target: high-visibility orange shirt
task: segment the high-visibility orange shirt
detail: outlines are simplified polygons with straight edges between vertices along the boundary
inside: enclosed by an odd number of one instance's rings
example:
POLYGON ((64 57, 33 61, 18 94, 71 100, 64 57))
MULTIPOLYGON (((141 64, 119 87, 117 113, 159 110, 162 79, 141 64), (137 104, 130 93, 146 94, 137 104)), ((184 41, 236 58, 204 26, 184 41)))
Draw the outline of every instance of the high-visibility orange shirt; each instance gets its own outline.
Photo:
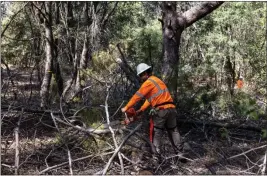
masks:
POLYGON ((242 80, 238 80, 237 82, 237 86, 239 89, 243 87, 243 81, 242 80))
MULTIPOLYGON (((165 84, 165 83, 155 76, 150 76, 141 86, 140 88, 133 96, 125 107, 128 109, 130 108, 143 98, 146 98, 146 100, 144 104, 142 105, 140 109, 143 111, 149 107, 151 105, 152 107, 156 107, 154 106, 167 102, 173 102, 173 100, 165 84)), ((166 105, 161 105, 158 107, 166 109, 167 108, 175 108, 175 105, 173 104, 164 104, 166 105)))

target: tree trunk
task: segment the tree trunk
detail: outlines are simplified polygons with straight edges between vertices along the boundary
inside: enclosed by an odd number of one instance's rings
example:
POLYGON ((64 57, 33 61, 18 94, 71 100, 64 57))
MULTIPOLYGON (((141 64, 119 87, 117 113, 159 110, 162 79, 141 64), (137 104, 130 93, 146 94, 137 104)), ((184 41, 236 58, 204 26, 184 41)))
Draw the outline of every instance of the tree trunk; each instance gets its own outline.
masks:
POLYGON ((77 70, 76 79, 75 90, 75 94, 77 94, 77 96, 81 96, 80 92, 84 86, 83 84, 82 86, 82 81, 84 84, 85 80, 85 77, 83 71, 87 68, 88 60, 88 53, 89 49, 88 44, 88 39, 86 34, 85 33, 85 38, 82 52, 81 57, 81 58, 77 60, 76 68, 77 70))
MULTIPOLYGON (((266 89, 265 102, 267 101, 267 65, 266 68, 266 76, 265 85, 266 89)), ((266 64, 267 62, 267 43, 265 43, 266 48, 265 52, 266 58, 266 64)), ((267 41, 267 27, 265 27, 266 33, 265 37, 265 41, 267 41)), ((265 104, 265 113, 267 116, 267 104, 265 104)), ((266 0, 265 8, 267 8, 267 2, 266 0)))
POLYGON ((80 68, 82 69, 86 69, 88 64, 89 50, 88 44, 88 40, 87 35, 85 35, 85 39, 82 52, 81 57, 80 64, 80 68))
POLYGON ((52 73, 53 58, 54 56, 52 43, 53 41, 52 26, 51 21, 52 23, 52 17, 51 13, 52 7, 52 2, 45 2, 47 13, 48 14, 47 19, 45 19, 44 27, 45 27, 46 46, 46 56, 45 71, 40 93, 41 97, 41 107, 47 107, 48 103, 49 91, 51 81, 52 73))
MULTIPOLYGON (((57 37, 53 43, 53 41, 52 39, 52 43, 51 43, 54 49, 54 57, 55 55, 54 59, 55 61, 53 65, 53 72, 55 75, 55 79, 57 83, 57 88, 59 96, 61 96, 63 92, 63 79, 61 75, 61 72, 58 60, 58 47, 59 49, 58 45, 59 45, 58 43, 59 41, 57 37)), ((55 4, 56 13, 55 24, 58 25, 59 25, 60 22, 59 17, 59 5, 60 5, 57 1, 55 4)))
POLYGON ((177 18, 176 6, 176 2, 163 2, 163 7, 162 5, 163 11, 163 40, 164 54, 163 61, 164 61, 162 69, 162 77, 165 82, 168 86, 174 97, 174 99, 176 99, 177 77, 178 72, 177 72, 179 56, 179 50, 180 40, 182 31, 183 30, 179 29, 177 18))
POLYGON ((220 6, 224 2, 205 2, 190 9, 180 15, 176 11, 176 2, 166 2, 166 1, 162 3, 162 10, 163 14, 162 18, 163 36, 163 49, 164 55, 163 57, 162 76, 164 82, 165 80, 176 101, 177 95, 177 79, 178 71, 179 51, 180 41, 183 30, 191 25, 195 22, 204 17, 220 6))

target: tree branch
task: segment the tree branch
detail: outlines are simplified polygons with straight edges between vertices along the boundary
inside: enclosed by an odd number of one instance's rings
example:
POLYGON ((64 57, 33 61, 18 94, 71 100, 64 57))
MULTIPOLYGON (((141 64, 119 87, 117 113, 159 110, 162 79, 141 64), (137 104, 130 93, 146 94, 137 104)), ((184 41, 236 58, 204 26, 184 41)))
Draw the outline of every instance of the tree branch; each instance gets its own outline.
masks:
POLYGON ((114 6, 109 13, 104 16, 103 17, 102 22, 101 20, 103 29, 105 29, 105 27, 107 23, 107 22, 112 14, 113 14, 118 4, 118 2, 115 2, 114 6))
POLYGON ((255 151, 255 150, 267 147, 267 145, 262 145, 264 146, 261 146, 251 149, 239 154, 232 156, 226 159, 229 160, 227 159, 232 159, 246 154, 247 153, 252 152, 250 151, 255 151))
POLYGON ((109 161, 105 167, 106 168, 102 171, 102 175, 105 175, 111 163, 117 154, 128 139, 142 126, 142 123, 140 123, 131 133, 127 135, 125 139, 123 141, 118 148, 117 147, 114 153, 110 159, 109 160, 109 161))
MULTIPOLYGON (((105 102, 105 108, 106 116, 108 127, 111 132, 114 144, 117 149, 118 147, 118 146, 117 142, 115 138, 115 134, 113 129, 112 128, 110 124, 109 113, 108 109, 108 105, 109 89, 111 87, 107 86, 107 94, 105 102)), ((118 155, 121 166, 121 174, 124 175, 124 169, 123 162, 120 151, 118 154, 118 155)))
POLYGON ((214 2, 205 2, 201 4, 194 7, 193 7, 182 14, 183 15, 178 16, 178 24, 185 29, 186 28, 193 24, 195 22, 204 17, 210 13, 224 3, 223 1, 216 1, 214 2))
POLYGON ((27 2, 21 9, 12 16, 8 24, 6 25, 1 34, 1 39, 3 37, 5 32, 11 23, 15 18, 21 11, 22 9, 23 11, 24 7, 29 3, 27 2))
POLYGON ((261 173, 263 176, 266 172, 266 168, 267 164, 266 165, 267 157, 267 148, 264 156, 264 160, 262 166, 263 164, 262 168, 261 173))
MULTIPOLYGON (((66 165, 69 164, 69 161, 56 165, 49 167, 39 172, 39 174, 43 174, 48 171, 53 169, 61 167, 66 165)), ((115 153, 113 151, 111 152, 106 153, 95 155, 90 155, 76 159, 72 160, 72 162, 80 161, 96 156, 103 156, 115 153)))
POLYGON ((22 109, 22 113, 21 113, 19 121, 17 122, 17 126, 14 130, 15 138, 15 175, 18 175, 19 163, 19 129, 21 121, 21 119, 23 115, 23 114, 24 113, 22 109))

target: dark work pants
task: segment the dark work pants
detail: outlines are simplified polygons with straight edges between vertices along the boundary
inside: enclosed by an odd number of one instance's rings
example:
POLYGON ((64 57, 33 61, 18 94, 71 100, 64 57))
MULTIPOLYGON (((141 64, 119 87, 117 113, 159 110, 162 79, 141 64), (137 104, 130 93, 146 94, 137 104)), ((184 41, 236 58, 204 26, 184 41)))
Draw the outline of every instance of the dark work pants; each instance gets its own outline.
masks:
POLYGON ((172 108, 170 108, 166 109, 159 110, 156 112, 158 113, 153 116, 154 130, 153 143, 155 146, 158 153, 162 152, 161 151, 161 138, 163 134, 163 130, 166 128, 169 138, 174 149, 177 153, 181 148, 181 138, 177 128, 177 123, 176 119, 177 115, 176 109, 172 108))

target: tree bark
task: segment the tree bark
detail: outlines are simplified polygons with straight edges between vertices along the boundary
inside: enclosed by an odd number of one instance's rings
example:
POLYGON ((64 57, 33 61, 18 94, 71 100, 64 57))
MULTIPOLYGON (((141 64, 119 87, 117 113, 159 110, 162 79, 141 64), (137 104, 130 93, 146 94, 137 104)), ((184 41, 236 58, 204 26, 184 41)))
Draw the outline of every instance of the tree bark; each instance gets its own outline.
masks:
POLYGON ((85 38, 82 52, 81 57, 80 64, 80 68, 82 69, 86 69, 88 65, 89 49, 88 44, 89 46, 88 39, 88 38, 86 34, 85 33, 85 38))
POLYGON ((174 96, 175 100, 177 96, 177 79, 178 71, 179 51, 180 41, 183 30, 191 25, 195 22, 204 17, 220 6, 224 2, 205 2, 190 9, 180 15, 176 12, 176 2, 166 2, 166 1, 162 3, 162 10, 163 14, 162 18, 163 36, 163 50, 164 54, 163 59, 163 64, 161 72, 163 80, 166 82, 170 90, 174 96))
MULTIPOLYGON (((61 96, 63 92, 63 79, 61 73, 60 66, 58 60, 58 51, 59 41, 57 37, 54 42, 52 39, 52 44, 51 42, 53 49, 54 47, 54 55, 55 55, 54 59, 55 61, 53 65, 53 72, 55 75, 55 79, 57 83, 57 88, 59 96, 61 96)), ((55 22, 56 25, 59 25, 60 21, 59 16, 59 5, 60 5, 57 1, 55 4, 56 15, 55 22)))
POLYGON ((178 18, 176 10, 176 2, 163 2, 162 11, 163 9, 163 43, 164 53, 163 60, 162 73, 162 77, 165 82, 168 86, 174 97, 175 100, 176 98, 177 76, 178 72, 177 72, 179 56, 179 48, 182 29, 179 29, 179 26, 177 18, 178 18))
POLYGON ((53 49, 52 44, 53 40, 52 27, 51 21, 52 23, 52 16, 51 12, 52 8, 52 2, 45 2, 47 13, 48 15, 48 19, 45 19, 44 28, 45 28, 46 46, 46 56, 45 71, 40 93, 41 97, 41 107, 46 107, 48 104, 49 91, 52 74, 53 57, 54 57, 53 49))
MULTIPOLYGON (((266 69, 266 78, 265 83, 266 89, 265 102, 267 99, 267 66, 266 69)), ((266 60, 266 64, 267 62, 267 43, 265 44, 266 50, 265 49, 266 60)), ((265 42, 267 42, 267 27, 265 27, 266 32, 265 30, 266 33, 265 38, 265 42)), ((265 106, 265 113, 267 116, 267 103, 265 106)), ((267 9, 267 0, 265 5, 266 7, 267 9)), ((266 17, 267 15, 267 10, 266 12, 266 17)))

